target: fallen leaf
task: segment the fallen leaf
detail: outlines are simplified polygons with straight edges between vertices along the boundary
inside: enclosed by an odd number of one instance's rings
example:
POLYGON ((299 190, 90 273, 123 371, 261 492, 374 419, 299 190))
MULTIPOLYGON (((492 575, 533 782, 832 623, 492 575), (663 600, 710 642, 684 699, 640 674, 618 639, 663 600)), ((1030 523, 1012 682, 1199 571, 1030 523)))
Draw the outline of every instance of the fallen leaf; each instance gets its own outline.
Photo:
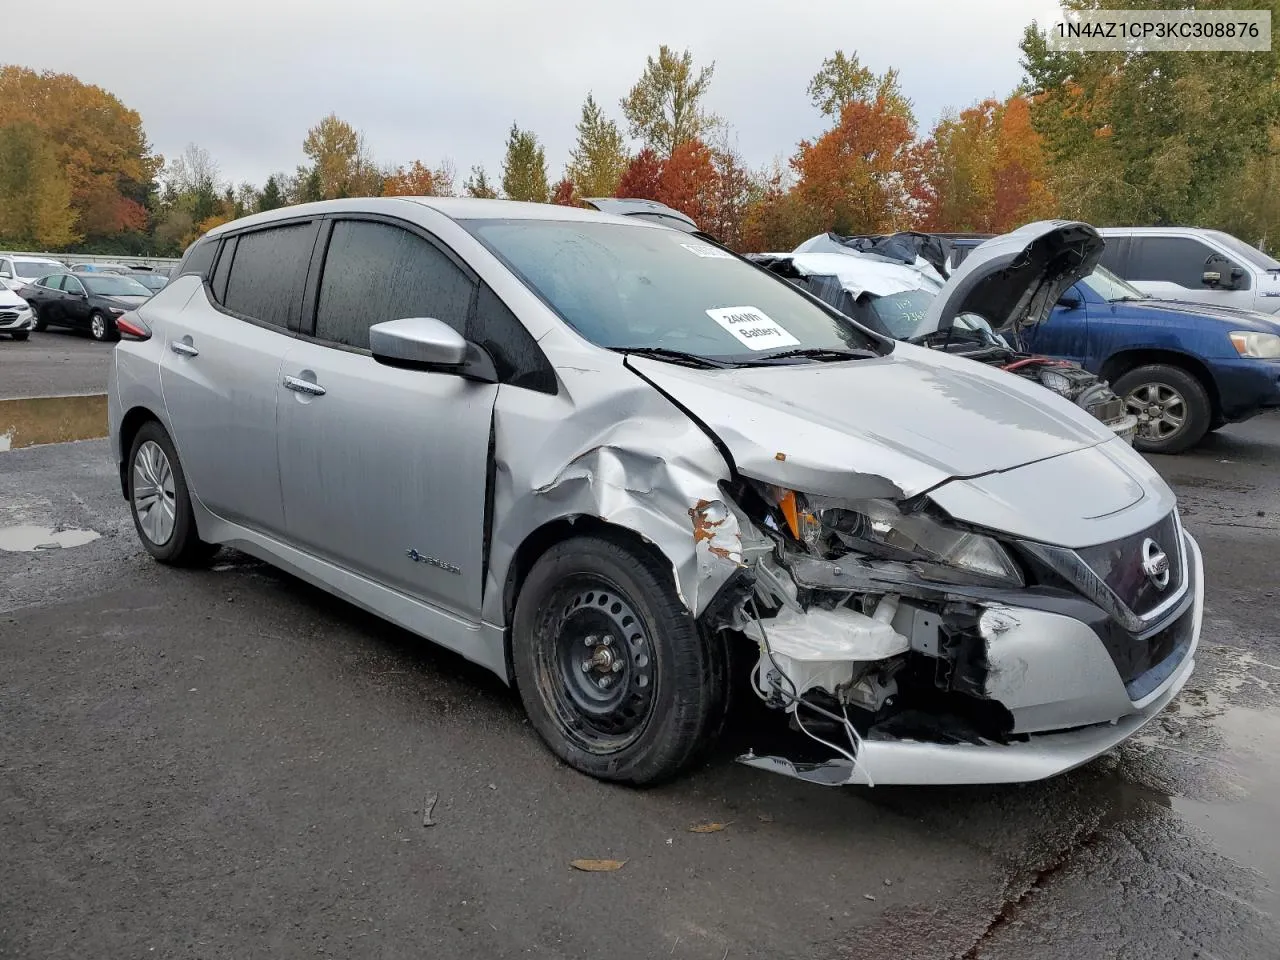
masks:
POLYGON ((707 822, 709 823, 696 824, 688 828, 689 832, 703 834, 723 831, 733 822, 707 822))
POLYGON ((766 814, 759 814, 758 819, 762 822, 767 823, 771 823, 775 821, 772 815, 766 814))
POLYGON ((571 867, 578 870, 588 872, 612 872, 620 869, 627 861, 623 860, 599 859, 575 859, 570 862, 571 867))

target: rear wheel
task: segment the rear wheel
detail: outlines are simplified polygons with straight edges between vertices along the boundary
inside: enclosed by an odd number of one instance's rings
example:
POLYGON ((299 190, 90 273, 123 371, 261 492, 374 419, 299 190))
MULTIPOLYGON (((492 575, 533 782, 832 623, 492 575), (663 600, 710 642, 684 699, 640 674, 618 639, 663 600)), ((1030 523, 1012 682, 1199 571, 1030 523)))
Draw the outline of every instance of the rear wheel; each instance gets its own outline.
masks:
POLYGON ((1213 412, 1208 392, 1198 378, 1182 368, 1164 364, 1153 364, 1136 368, 1119 377, 1112 387, 1124 399, 1127 410, 1139 419, 1134 445, 1141 452, 1171 454, 1181 453, 1198 443, 1210 429, 1213 412))
POLYGON ((520 592, 513 624, 513 660, 518 688, 532 725, 555 753, 573 768, 600 779, 645 785, 671 778, 685 768, 718 731, 727 689, 727 662, 721 637, 704 635, 676 595, 668 572, 655 561, 611 540, 589 535, 555 545, 535 563, 520 592))
POLYGON ((218 549, 217 545, 206 543, 199 538, 185 477, 171 440, 159 422, 151 421, 140 427, 133 441, 128 463, 128 484, 129 500, 136 529, 144 547, 160 562, 177 565, 196 565, 209 559, 218 549))
POLYGON ((89 320, 89 331, 92 338, 97 341, 104 342, 115 338, 115 328, 114 321, 109 318, 101 311, 96 310, 91 313, 89 320))

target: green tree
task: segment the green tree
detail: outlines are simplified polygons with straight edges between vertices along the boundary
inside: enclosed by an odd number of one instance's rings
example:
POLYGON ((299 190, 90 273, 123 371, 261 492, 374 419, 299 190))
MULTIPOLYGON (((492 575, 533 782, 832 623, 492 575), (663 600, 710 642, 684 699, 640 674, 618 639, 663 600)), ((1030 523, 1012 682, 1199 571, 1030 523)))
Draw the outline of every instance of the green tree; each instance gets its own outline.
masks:
POLYGON ((331 113, 309 130, 303 144, 304 152, 311 162, 311 168, 319 175, 320 195, 323 199, 358 196, 377 196, 381 191, 381 177, 363 135, 352 126, 331 113))
POLYGON ((629 160, 623 138, 615 122, 605 117, 590 92, 582 107, 581 118, 577 125, 577 142, 570 152, 570 160, 566 170, 566 178, 573 182, 580 197, 612 197, 629 160))
POLYGON ((281 176, 274 174, 268 177, 258 198, 257 207, 258 213, 279 208, 286 205, 287 201, 281 186, 281 176))
POLYGON ((484 199, 496 199, 498 194, 489 181, 485 169, 478 165, 472 167, 471 174, 465 182, 463 189, 466 196, 484 199))
POLYGON ((856 100, 864 101, 882 99, 890 112, 899 115, 910 124, 914 123, 911 102, 902 94, 898 81, 898 71, 892 67, 879 77, 860 62, 856 51, 849 55, 838 49, 831 57, 826 58, 806 89, 813 104, 823 115, 838 121, 842 109, 846 104, 856 100))
POLYGON ((47 137, 32 123, 16 123, 0 127, 0 240, 9 246, 59 249, 81 239, 75 230, 76 215, 71 206, 72 193, 55 148, 47 137))
POLYGON ((688 50, 678 53, 662 44, 656 58, 648 56, 645 71, 621 103, 631 134, 664 158, 669 158, 680 143, 701 138, 716 126, 718 119, 704 110, 702 102, 709 88, 715 66, 714 62, 695 71, 692 55, 688 50))
MULTIPOLYGON (((1269 153, 1273 129, 1280 123, 1280 44, 1268 52, 1063 52, 1049 49, 1046 35, 1034 21, 1026 30, 1021 46, 1032 107, 1031 118, 1050 158, 1050 187, 1060 200, 1060 213, 1098 223, 1210 223, 1248 171, 1269 153)), ((1163 5, 1153 0, 1107 0, 1106 9, 1152 9, 1163 5)), ((1101 0, 1070 0, 1070 8, 1102 8, 1101 0)), ((1280 2, 1267 0, 1274 21, 1280 17, 1280 2)))
POLYGON ((535 134, 530 131, 522 131, 514 122, 508 138, 503 166, 502 190, 508 199, 546 203, 549 198, 549 193, 544 150, 535 134))

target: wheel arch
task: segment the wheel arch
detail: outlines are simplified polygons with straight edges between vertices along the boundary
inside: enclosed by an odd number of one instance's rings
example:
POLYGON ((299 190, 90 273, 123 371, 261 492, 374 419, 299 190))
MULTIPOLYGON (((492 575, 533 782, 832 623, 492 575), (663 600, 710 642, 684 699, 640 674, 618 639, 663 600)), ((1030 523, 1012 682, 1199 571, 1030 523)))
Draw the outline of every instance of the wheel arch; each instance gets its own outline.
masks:
POLYGON ((1102 378, 1111 384, 1128 372, 1139 367, 1154 364, 1163 364, 1180 368, 1193 376, 1201 383, 1209 397, 1212 415, 1216 417, 1221 415, 1221 401, 1216 381, 1205 363, 1193 355, 1174 350, 1158 348, 1132 348, 1112 354, 1103 364, 1100 371, 1102 378))
POLYGON ((122 418, 119 430, 119 438, 121 457, 119 464, 119 478, 123 497, 128 500, 128 468, 129 454, 135 437, 144 424, 150 421, 154 421, 164 426, 162 418, 149 408, 139 405, 128 410, 122 418))

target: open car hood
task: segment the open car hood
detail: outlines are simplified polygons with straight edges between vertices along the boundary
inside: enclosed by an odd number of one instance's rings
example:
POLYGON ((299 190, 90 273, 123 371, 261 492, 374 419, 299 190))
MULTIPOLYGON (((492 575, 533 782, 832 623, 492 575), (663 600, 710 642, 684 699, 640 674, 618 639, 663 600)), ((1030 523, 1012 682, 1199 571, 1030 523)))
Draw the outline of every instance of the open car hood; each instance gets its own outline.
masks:
POLYGON ((950 328, 958 314, 973 312, 983 317, 996 333, 1016 333, 1020 328, 1033 326, 1046 320, 1063 292, 1096 268, 1105 243, 1094 227, 1078 221, 1038 221, 984 242, 972 250, 946 283, 925 313, 915 332, 908 339, 919 339, 950 328))

